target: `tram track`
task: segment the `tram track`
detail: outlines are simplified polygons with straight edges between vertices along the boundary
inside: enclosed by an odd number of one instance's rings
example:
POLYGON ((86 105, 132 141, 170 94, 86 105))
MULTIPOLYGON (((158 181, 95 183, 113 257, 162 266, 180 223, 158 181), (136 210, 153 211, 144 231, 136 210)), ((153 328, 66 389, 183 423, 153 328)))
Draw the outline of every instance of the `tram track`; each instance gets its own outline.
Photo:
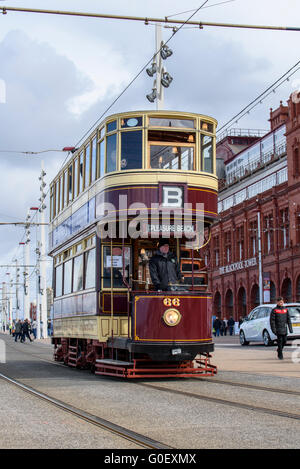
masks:
MULTIPOLYGON (((202 394, 179 390, 153 384, 135 382, 134 384, 151 389, 192 398, 218 404, 229 406, 246 410, 254 411, 275 416, 288 418, 296 420, 300 420, 300 414, 277 410, 266 407, 262 407, 221 398, 209 396, 206 394, 202 394)), ((245 383, 241 383, 218 379, 214 378, 199 378, 203 381, 207 383, 231 386, 254 390, 260 391, 264 391, 295 396, 299 396, 300 392, 297 391, 287 390, 280 388, 276 388, 245 383)), ((37 359, 51 364, 65 366, 55 362, 54 361, 39 357, 37 354, 33 354, 27 351, 22 352, 37 359)), ((12 344, 8 344, 11 348, 16 349, 12 344)), ((46 397, 55 401, 55 399, 45 395, 46 397)), ((22 383, 19 383, 23 386, 26 386, 22 383)), ((38 393, 40 391, 34 391, 38 393)), ((56 401, 60 403, 62 401, 56 401)), ((167 448, 169 447, 165 446, 163 447, 167 448)))
POLYGON ((179 395, 209 402, 247 410, 254 411, 271 415, 281 417, 293 419, 300 420, 300 414, 296 414, 269 408, 256 406, 251 404, 245 404, 240 402, 227 400, 227 399, 218 398, 196 393, 168 388, 163 386, 159 386, 143 383, 139 383, 139 385, 150 389, 157 390, 164 392, 167 392, 171 394, 179 395))
POLYGON ((50 404, 76 417, 102 429, 110 432, 133 443, 145 449, 173 449, 172 447, 143 435, 108 421, 95 415, 91 414, 45 394, 28 386, 21 382, 0 373, 0 378, 29 394, 50 404))

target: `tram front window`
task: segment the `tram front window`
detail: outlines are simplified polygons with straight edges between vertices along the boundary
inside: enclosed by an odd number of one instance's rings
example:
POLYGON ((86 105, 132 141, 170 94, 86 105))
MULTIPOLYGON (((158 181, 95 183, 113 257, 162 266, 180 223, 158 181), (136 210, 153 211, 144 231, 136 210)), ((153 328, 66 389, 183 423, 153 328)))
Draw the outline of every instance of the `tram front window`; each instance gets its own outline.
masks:
POLYGON ((113 278, 113 288, 127 288, 123 281, 123 259, 124 261, 124 277, 126 281, 128 281, 130 272, 130 266, 131 252, 129 247, 124 247, 124 253, 122 252, 122 248, 120 247, 113 246, 111 256, 111 246, 103 246, 103 267, 102 274, 103 288, 111 288, 111 275, 113 278))
POLYGON ((150 145, 150 168, 155 169, 183 170, 194 171, 194 147, 190 146, 180 146, 150 145))

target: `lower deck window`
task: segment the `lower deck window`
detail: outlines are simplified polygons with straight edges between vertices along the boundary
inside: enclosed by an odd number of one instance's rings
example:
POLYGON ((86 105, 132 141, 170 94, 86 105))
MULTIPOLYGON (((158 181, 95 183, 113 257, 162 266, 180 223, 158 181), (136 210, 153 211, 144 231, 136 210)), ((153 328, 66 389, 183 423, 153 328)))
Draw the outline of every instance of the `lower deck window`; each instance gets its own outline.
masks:
POLYGON ((124 278, 128 281, 130 272, 131 258, 131 254, 130 247, 124 247, 122 252, 122 247, 117 247, 113 245, 112 250, 110 246, 103 246, 103 267, 102 274, 103 288, 111 288, 111 276, 113 279, 113 288, 125 288, 126 286, 123 281, 123 269, 124 271, 124 278), (123 267, 123 259, 124 261, 124 270, 123 267))

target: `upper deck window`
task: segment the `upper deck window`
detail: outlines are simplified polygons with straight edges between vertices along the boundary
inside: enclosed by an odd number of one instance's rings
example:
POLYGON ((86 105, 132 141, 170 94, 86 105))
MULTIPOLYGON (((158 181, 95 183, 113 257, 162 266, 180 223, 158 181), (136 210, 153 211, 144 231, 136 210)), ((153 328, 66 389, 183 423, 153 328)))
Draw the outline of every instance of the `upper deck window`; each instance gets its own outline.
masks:
POLYGON ((117 121, 115 120, 116 121, 109 122, 106 127, 107 131, 107 132, 111 132, 117 129, 117 121))
POLYGON ((106 140, 106 155, 107 159, 106 164, 106 173, 116 171, 116 162, 117 142, 117 134, 113 134, 109 136, 108 136, 106 140))
POLYGON ((143 151, 142 142, 143 144, 142 130, 137 131, 121 132, 121 170, 139 169, 142 168, 143 162, 143 151))
POLYGON ((203 164, 203 171, 211 173, 213 172, 213 138, 205 135, 201 135, 201 141, 203 164))
POLYGON ((208 132, 213 133, 213 124, 206 122, 201 122, 201 130, 208 132))
POLYGON ((127 118, 121 119, 121 127, 124 128, 129 128, 138 127, 142 126, 142 117, 129 117, 131 118, 127 118))
POLYGON ((195 124, 194 120, 190 119, 185 119, 167 118, 151 117, 149 120, 149 126, 154 127, 165 127, 186 128, 195 128, 195 124))
POLYGON ((166 146, 167 145, 150 144, 150 168, 157 169, 182 170, 194 170, 194 146, 184 146, 172 145, 166 146))

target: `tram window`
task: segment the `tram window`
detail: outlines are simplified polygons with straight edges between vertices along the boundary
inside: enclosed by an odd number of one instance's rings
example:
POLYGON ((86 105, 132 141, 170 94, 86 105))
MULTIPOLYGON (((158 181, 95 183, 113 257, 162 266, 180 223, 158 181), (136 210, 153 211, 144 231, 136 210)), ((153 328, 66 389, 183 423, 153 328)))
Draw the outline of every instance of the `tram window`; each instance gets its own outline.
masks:
POLYGON ((83 152, 81 152, 79 158, 79 195, 83 190, 83 152))
POLYGON ((105 134, 105 127, 102 127, 99 131, 99 137, 100 141, 104 136, 105 134))
POLYGON ((64 207, 68 206, 67 205, 68 197, 68 171, 66 171, 68 170, 64 171, 64 207))
POLYGON ((91 249, 85 253, 85 289, 91 288, 95 287, 95 272, 96 258, 96 254, 95 256, 96 251, 95 249, 91 249))
POLYGON ((60 209, 61 211, 64 207, 64 174, 62 174, 60 178, 60 209))
POLYGON ((149 119, 149 126, 164 127, 168 127, 187 128, 195 128, 195 124, 194 120, 190 119, 182 119, 162 118, 153 117, 149 119))
POLYGON ((124 128, 130 128, 140 126, 142 126, 142 117, 129 117, 131 118, 122 119, 121 122, 121 127, 124 128))
POLYGON ((117 121, 115 121, 117 120, 113 121, 107 124, 107 132, 109 132, 113 131, 117 129, 117 121))
POLYGON ((76 158, 74 162, 74 198, 77 197, 78 193, 78 158, 76 158))
POLYGON ((142 168, 142 152, 143 154, 142 147, 143 149, 142 142, 142 131, 121 132, 121 169, 124 170, 134 169, 138 169, 142 168))
POLYGON ((83 289, 83 254, 78 256, 74 258, 73 278, 73 290, 74 292, 79 291, 83 289))
POLYGON ((212 133, 213 131, 213 124, 205 122, 201 122, 201 129, 207 132, 208 132, 212 133))
POLYGON ((58 180, 55 184, 55 215, 59 214, 58 213, 59 207, 59 183, 58 180))
POLYGON ((194 147, 190 146, 172 146, 154 145, 150 145, 150 167, 154 169, 168 169, 172 170, 176 169, 183 170, 194 170, 194 147))
POLYGON ((97 161, 97 151, 96 142, 96 138, 94 138, 92 142, 92 146, 91 165, 91 182, 93 182, 96 178, 97 172, 96 174, 97 169, 96 165, 97 161))
POLYGON ((212 137, 201 135, 202 159, 203 157, 203 171, 211 173, 213 172, 213 152, 212 137))
POLYGON ((72 289, 72 259, 70 259, 70 260, 64 263, 64 295, 71 293, 72 289))
POLYGON ((69 180, 68 187, 68 200, 71 201, 73 200, 73 194, 72 196, 73 188, 73 169, 71 164, 68 169, 68 182, 69 180))
POLYGON ((90 146, 89 144, 86 148, 85 165, 85 188, 87 188, 89 186, 90 182, 90 146))
POLYGON ((55 268, 55 296, 58 297, 62 295, 62 269, 63 265, 62 264, 55 268))
POLYGON ((131 258, 131 252, 129 247, 124 247, 124 256, 123 256, 122 249, 123 248, 114 246, 112 250, 112 257, 111 254, 111 246, 103 246, 103 272, 102 276, 103 282, 103 288, 111 288, 111 263, 112 261, 113 271, 112 273, 113 277, 113 288, 125 288, 123 281, 123 258, 124 257, 125 269, 124 267, 125 280, 129 278, 131 258))
POLYGON ((100 161, 99 168, 100 170, 99 177, 101 177, 104 175, 105 169, 105 140, 104 140, 100 142, 99 149, 99 163, 100 161))
POLYGON ((106 148, 107 152, 106 173, 116 171, 116 152, 117 148, 116 143, 117 142, 116 138, 117 138, 116 134, 115 134, 108 136, 106 140, 107 144, 106 148))

